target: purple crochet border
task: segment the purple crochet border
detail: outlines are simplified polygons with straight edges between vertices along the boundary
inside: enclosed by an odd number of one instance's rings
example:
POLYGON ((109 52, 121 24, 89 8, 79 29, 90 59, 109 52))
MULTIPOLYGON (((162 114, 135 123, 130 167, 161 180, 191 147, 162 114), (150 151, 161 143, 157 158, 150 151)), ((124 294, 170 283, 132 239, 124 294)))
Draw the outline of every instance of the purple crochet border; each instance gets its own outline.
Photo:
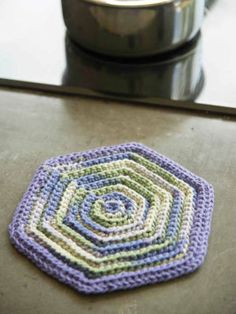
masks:
POLYGON ((84 152, 71 154, 50 159, 44 163, 37 171, 33 179, 16 210, 12 222, 9 227, 9 233, 12 244, 22 253, 35 263, 39 268, 55 278, 79 291, 87 294, 102 293, 124 289, 129 289, 140 286, 169 280, 192 272, 198 268, 203 262, 207 252, 208 240, 214 203, 214 194, 212 186, 203 179, 193 174, 184 168, 168 158, 138 143, 129 143, 107 147, 103 147, 84 152), (96 158, 101 155, 110 154, 117 150, 121 150, 138 151, 152 160, 162 167, 189 184, 194 187, 197 192, 196 210, 190 235, 190 246, 185 258, 172 262, 166 265, 161 265, 132 272, 124 272, 114 275, 105 276, 101 278, 91 279, 87 278, 82 272, 61 261, 45 248, 28 236, 24 230, 24 217, 25 213, 30 211, 30 207, 35 193, 39 188, 44 174, 43 166, 47 165, 51 166, 57 163, 68 163, 82 157, 96 158))

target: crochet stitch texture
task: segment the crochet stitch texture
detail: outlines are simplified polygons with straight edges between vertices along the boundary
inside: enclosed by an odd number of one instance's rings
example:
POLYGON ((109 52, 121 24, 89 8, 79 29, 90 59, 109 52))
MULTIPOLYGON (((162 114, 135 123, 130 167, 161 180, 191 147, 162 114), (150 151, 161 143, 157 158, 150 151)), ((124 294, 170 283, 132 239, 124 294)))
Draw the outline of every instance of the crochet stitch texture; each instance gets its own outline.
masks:
POLYGON ((129 143, 82 152, 50 159, 40 166, 16 211, 9 229, 10 239, 16 248, 30 259, 45 272, 83 293, 102 293, 165 281, 192 272, 202 264, 206 254, 214 199, 212 186, 203 180, 169 159, 138 143, 129 143))

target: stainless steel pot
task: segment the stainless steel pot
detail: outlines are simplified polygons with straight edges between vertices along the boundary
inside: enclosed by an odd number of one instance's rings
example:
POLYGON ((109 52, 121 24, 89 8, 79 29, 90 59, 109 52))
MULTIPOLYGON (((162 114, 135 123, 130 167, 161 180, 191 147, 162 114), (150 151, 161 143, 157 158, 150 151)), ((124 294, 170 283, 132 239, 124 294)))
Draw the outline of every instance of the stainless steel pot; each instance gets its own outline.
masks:
POLYGON ((165 52, 173 49, 192 39, 198 32, 201 26, 204 14, 205 0, 101 0, 62 0, 63 15, 70 37, 78 44, 90 50, 103 54, 121 57, 141 57, 165 52))

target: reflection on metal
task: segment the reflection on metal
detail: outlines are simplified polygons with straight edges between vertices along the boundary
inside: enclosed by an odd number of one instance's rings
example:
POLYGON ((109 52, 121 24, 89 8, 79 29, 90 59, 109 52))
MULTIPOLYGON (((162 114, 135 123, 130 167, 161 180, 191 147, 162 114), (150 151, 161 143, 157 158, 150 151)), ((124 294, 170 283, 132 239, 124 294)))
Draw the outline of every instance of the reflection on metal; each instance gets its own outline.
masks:
POLYGON ((137 12, 134 20, 133 18, 127 26, 126 20, 129 19, 129 10, 123 10, 122 15, 117 16, 113 10, 109 16, 102 8, 96 6, 91 8, 91 14, 94 18, 94 19, 100 27, 104 29, 104 31, 109 32, 110 34, 119 36, 120 38, 124 38, 124 36, 131 36, 136 33, 138 33, 144 30, 149 27, 155 17, 155 13, 151 10, 146 9, 145 12, 147 14, 142 14, 142 12, 137 12), (113 22, 116 17, 116 23, 113 22))
POLYGON ((209 9, 219 0, 206 0, 205 6, 208 10, 209 9))
POLYGON ((193 100, 200 92, 203 85, 203 73, 201 65, 201 38, 198 37, 192 42, 183 48, 170 54, 155 57, 136 60, 132 60, 112 58, 105 57, 88 52, 74 44, 67 35, 66 40, 66 53, 67 67, 64 74, 63 80, 63 84, 68 85, 78 85, 84 88, 88 88, 101 93, 124 95, 132 97, 148 97, 149 95, 156 96, 163 98, 170 98, 176 100, 193 100))
POLYGON ((192 39, 199 31, 203 20, 205 4, 205 0, 188 0, 150 1, 142 0, 136 1, 90 0, 62 0, 62 4, 64 20, 71 38, 80 45, 92 51, 107 55, 122 57, 140 57, 158 54, 175 49, 184 43, 192 39))

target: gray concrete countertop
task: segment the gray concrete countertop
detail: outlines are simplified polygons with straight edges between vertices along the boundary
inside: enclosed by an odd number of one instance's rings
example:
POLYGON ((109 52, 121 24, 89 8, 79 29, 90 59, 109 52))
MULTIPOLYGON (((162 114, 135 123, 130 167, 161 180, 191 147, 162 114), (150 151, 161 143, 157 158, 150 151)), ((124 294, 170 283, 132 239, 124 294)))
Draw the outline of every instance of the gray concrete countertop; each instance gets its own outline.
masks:
POLYGON ((207 115, 174 110, 160 109, 156 107, 138 106, 92 100, 74 97, 56 97, 5 90, 0 90, 0 314, 41 314, 45 313, 56 314, 85 314, 89 313, 104 314, 153 314, 159 313, 172 314, 236 314, 236 239, 235 235, 236 215, 236 118, 207 115), (16 207, 27 187, 35 170, 41 162, 50 157, 75 151, 85 150, 103 145, 117 144, 130 141, 141 142, 166 155, 212 183, 215 189, 215 204, 211 234, 207 258, 203 266, 194 274, 166 283, 99 296, 83 296, 43 273, 11 246, 8 239, 7 228, 16 207))

